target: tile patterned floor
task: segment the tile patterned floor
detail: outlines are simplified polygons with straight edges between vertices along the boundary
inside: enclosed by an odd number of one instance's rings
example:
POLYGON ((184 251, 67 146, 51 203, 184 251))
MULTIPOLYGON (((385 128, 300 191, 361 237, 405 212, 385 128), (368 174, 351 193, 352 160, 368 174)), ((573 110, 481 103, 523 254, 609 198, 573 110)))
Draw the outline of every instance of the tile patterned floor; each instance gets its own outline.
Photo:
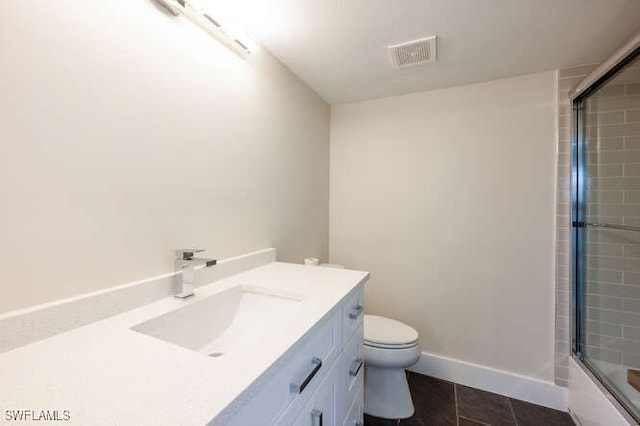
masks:
POLYGON ((575 426, 568 413, 555 410, 518 400, 422 375, 415 373, 407 372, 407 376, 412 395, 415 408, 415 413, 411 418, 399 421, 393 420, 381 419, 365 415, 365 426, 495 426, 575 426))

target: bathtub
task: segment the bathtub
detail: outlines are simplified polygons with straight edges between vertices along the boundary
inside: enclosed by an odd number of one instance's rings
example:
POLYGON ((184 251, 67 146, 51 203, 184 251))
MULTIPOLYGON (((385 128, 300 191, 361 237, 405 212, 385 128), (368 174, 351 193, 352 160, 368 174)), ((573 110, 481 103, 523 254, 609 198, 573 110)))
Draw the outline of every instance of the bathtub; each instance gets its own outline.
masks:
POLYGON ((620 391, 628 401, 636 407, 637 411, 640 411, 640 392, 627 383, 627 369, 631 367, 593 359, 589 361, 593 364, 605 375, 606 379, 620 391))

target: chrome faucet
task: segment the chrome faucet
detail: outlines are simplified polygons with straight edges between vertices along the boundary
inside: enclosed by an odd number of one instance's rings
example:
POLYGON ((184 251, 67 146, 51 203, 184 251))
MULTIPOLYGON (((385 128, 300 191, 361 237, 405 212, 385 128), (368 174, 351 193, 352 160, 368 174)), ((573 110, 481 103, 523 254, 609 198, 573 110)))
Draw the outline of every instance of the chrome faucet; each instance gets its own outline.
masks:
POLYGON ((204 251, 200 249, 182 249, 175 251, 175 271, 180 272, 176 276, 177 290, 173 297, 181 298, 185 298, 194 294, 195 282, 195 271, 204 267, 211 267, 218 262, 214 259, 196 258, 193 254, 204 251))

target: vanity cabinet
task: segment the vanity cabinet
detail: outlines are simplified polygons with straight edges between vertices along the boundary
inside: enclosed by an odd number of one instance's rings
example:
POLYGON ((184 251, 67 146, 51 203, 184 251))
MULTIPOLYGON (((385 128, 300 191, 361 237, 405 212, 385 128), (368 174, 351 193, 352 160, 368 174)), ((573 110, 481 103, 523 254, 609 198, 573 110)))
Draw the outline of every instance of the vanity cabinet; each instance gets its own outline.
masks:
MULTIPOLYGON (((293 422, 277 421, 278 425, 313 426, 362 426, 363 393, 364 381, 364 367, 362 354, 363 336, 363 287, 359 286, 347 296, 341 305, 336 308, 340 315, 340 325, 342 329, 342 336, 339 356, 320 385, 297 415, 293 422)), ((286 421, 289 413, 285 412, 281 418, 286 421)))
POLYGON ((295 346, 286 353, 262 385, 239 410, 223 424, 231 426, 262 425, 299 426, 363 426, 363 404, 364 368, 362 355, 363 333, 363 285, 359 284, 351 292, 302 338, 301 344, 295 346))

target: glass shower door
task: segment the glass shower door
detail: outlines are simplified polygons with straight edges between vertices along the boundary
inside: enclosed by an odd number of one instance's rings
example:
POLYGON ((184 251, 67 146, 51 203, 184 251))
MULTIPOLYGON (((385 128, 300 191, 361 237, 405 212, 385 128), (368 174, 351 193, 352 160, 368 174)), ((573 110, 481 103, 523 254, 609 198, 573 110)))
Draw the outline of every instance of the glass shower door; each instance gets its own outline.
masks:
POLYGON ((597 89, 574 101, 576 141, 574 149, 574 246, 575 287, 577 300, 575 338, 575 352, 587 366, 620 401, 636 419, 640 419, 640 59, 636 59, 618 71, 597 89))

